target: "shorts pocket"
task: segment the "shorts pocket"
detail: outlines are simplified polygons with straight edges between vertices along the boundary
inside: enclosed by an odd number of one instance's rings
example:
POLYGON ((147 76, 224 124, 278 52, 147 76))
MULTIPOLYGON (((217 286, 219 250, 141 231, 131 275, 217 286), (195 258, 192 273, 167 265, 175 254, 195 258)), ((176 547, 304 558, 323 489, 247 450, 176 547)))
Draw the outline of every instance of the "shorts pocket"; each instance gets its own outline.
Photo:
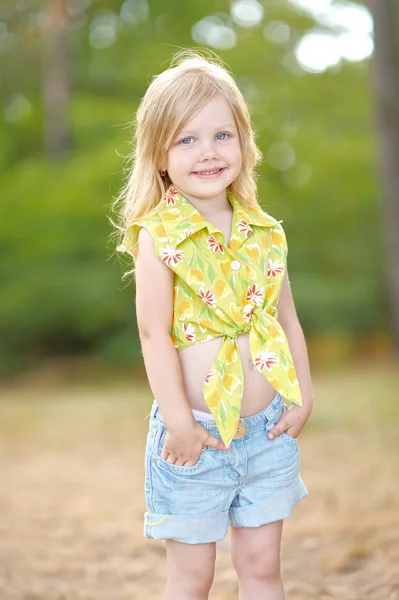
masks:
POLYGON ((177 465, 172 463, 168 462, 160 456, 163 448, 167 430, 165 426, 161 425, 159 429, 158 436, 158 440, 156 444, 155 444, 153 456, 152 458, 153 462, 158 464, 160 468, 169 472, 181 475, 186 475, 197 472, 199 468, 202 464, 205 458, 205 448, 201 453, 197 461, 194 465, 188 466, 177 465))
MULTIPOLYGON (((279 422, 284 413, 288 410, 288 406, 282 401, 274 414, 266 423, 266 434, 279 422)), ((284 432, 271 441, 275 441, 280 438, 285 444, 292 446, 294 450, 298 448, 298 440, 285 432, 284 432)))
POLYGON ((285 439, 286 442, 293 445, 293 446, 297 446, 298 444, 298 439, 291 436, 285 432, 284 431, 281 435, 281 437, 285 439))
POLYGON ((268 433, 278 422, 279 421, 286 410, 285 404, 281 403, 280 403, 276 411, 272 414, 270 418, 267 418, 266 423, 266 433, 268 433))

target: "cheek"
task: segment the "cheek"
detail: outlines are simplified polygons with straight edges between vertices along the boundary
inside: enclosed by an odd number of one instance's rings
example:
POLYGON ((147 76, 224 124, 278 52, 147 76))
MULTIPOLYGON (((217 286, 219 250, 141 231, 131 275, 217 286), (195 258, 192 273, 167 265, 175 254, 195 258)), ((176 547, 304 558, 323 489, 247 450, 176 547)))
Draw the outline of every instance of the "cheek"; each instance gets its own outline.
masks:
POLYGON ((239 143, 237 143, 231 148, 231 152, 230 157, 231 155, 231 160, 237 167, 241 168, 242 164, 242 156, 241 149, 239 143))
POLYGON ((231 156, 235 158, 235 160, 240 160, 242 155, 240 143, 238 138, 236 136, 226 147, 231 156))
POLYGON ((189 163, 187 153, 176 151, 169 151, 167 158, 168 171, 171 172, 176 171, 180 171, 189 163))
POLYGON ((176 163, 177 165, 176 160, 175 153, 171 152, 169 152, 167 156, 167 159, 166 164, 168 173, 171 174, 175 169, 176 163))

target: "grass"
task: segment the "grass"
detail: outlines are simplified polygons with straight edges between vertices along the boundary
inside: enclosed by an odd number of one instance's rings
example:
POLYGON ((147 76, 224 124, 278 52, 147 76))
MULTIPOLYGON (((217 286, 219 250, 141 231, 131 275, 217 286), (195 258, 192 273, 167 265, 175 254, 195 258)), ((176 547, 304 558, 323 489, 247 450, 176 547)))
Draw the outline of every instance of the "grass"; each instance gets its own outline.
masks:
MULTIPOLYGON (((162 596, 165 567, 163 544, 142 538, 142 518, 144 510, 143 475, 143 456, 151 393, 142 378, 112 377, 108 374, 88 379, 82 376, 50 377, 42 374, 2 386, 0 409, 0 597, 6 600, 135 600, 146 596, 151 600, 162 596)), ((368 364, 314 375, 315 405, 311 418, 300 437, 302 477, 309 490, 309 497, 299 504, 284 525, 282 561, 288 600, 399 600, 399 486, 398 467, 399 445, 399 370, 397 364, 368 364)), ((238 597, 236 577, 229 558, 229 541, 218 543, 217 570, 211 600, 232 600, 238 597)))

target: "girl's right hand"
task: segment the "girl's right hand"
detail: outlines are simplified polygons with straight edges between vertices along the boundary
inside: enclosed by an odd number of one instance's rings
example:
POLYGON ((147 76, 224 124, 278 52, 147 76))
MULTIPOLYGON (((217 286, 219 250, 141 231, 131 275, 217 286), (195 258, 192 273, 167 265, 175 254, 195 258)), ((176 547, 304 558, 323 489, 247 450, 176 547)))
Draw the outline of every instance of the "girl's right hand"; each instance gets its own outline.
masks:
POLYGON ((195 422, 194 426, 188 430, 182 431, 173 431, 173 433, 167 432, 165 438, 161 454, 161 458, 172 464, 183 466, 192 466, 196 464, 202 451, 206 445, 218 450, 228 450, 231 448, 225 446, 222 440, 218 439, 203 427, 199 423, 195 422))

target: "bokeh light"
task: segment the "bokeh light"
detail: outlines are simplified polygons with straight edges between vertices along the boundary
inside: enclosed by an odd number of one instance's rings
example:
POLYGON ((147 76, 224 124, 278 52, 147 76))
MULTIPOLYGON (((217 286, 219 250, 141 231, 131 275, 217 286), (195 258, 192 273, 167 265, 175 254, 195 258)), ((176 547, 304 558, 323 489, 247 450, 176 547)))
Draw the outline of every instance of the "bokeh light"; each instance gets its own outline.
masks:
POLYGON ((233 28, 225 24, 221 18, 217 16, 208 16, 196 23, 192 29, 192 38, 200 44, 205 44, 219 50, 228 50, 236 46, 237 42, 237 37, 233 28))
POLYGON ((322 0, 315 2, 308 0, 289 0, 293 5, 312 16, 323 29, 315 28, 304 35, 297 45, 295 50, 297 59, 301 67, 305 70, 312 73, 321 73, 330 67, 338 65, 343 59, 355 62, 364 60, 370 57, 373 51, 374 44, 372 36, 373 32, 373 23, 371 15, 367 8, 361 5, 353 3, 341 4, 331 4, 331 0, 322 0))

